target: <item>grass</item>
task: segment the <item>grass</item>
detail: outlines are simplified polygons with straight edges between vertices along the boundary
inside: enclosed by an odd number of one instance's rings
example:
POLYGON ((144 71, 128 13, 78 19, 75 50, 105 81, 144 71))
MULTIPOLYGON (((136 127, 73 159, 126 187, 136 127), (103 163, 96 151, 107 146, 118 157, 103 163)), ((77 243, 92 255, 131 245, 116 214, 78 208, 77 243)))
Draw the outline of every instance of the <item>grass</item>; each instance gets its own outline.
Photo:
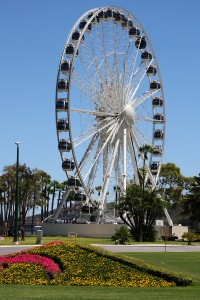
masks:
POLYGON ((123 255, 135 258, 141 259, 146 262, 156 265, 156 266, 169 269, 173 271, 182 273, 192 278, 193 281, 196 285, 196 283, 200 285, 200 267, 199 263, 200 259, 200 252, 189 253, 181 252, 182 253, 174 252, 170 252, 165 253, 162 252, 158 253, 123 253, 123 255))
MULTIPOLYGON (((81 242, 88 244, 114 244, 114 242, 109 239, 101 239, 76 237, 76 241, 81 242)), ((48 237, 43 237, 42 242, 42 244, 46 244, 55 241, 64 241, 62 242, 70 241, 74 242, 75 240, 75 238, 70 238, 66 236, 46 236, 48 237)), ((36 243, 36 236, 27 236, 26 238, 25 236, 25 241, 19 241, 19 245, 35 245, 36 243)), ((4 240, 0 240, 0 246, 11 245, 13 245, 13 237, 6 237, 6 240, 4 237, 4 240)))
MULTIPOLYGON (((88 244, 115 244, 115 242, 110 239, 89 238, 79 237, 78 237, 77 236, 76 241, 81 242, 88 244)), ((45 236, 44 238, 43 236, 42 243, 44 244, 55 241, 56 240, 65 241, 63 242, 68 241, 70 240, 74 242, 76 240, 73 238, 70 239, 68 236, 45 236)), ((35 245, 36 243, 36 236, 26 236, 25 239, 25 241, 19 241, 19 245, 35 245)), ((0 240, 0 246, 9 245, 13 245, 13 237, 7 237, 2 240, 0 240)), ((182 245, 187 245, 187 242, 173 242, 171 241, 166 243, 168 244, 177 245, 175 244, 182 245)), ((149 244, 149 242, 145 242, 141 243, 142 242, 136 242, 132 240, 131 242, 130 240, 130 244, 149 244)), ((157 241, 153 243, 155 244, 159 244, 164 245, 164 241, 157 241)), ((200 245, 200 242, 194 242, 196 243, 191 243, 194 245, 200 245)))
POLYGON ((67 299, 73 300, 77 299, 84 300, 138 300, 151 300, 155 299, 160 300, 167 300, 171 299, 176 300, 200 300, 200 287, 170 288, 123 288, 101 287, 82 287, 78 286, 76 287, 68 286, 70 287, 58 286, 14 286, 4 285, 0 286, 0 290, 1 300, 6 300, 13 299, 17 300, 26 299, 41 299, 56 300, 67 299))

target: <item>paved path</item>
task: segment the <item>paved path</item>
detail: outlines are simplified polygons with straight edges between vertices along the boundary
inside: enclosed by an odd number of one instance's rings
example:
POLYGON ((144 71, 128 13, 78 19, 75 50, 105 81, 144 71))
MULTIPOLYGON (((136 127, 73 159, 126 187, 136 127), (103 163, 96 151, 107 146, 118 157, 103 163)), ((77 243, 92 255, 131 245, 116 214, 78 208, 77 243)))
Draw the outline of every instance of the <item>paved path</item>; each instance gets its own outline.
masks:
MULTIPOLYGON (((139 244, 133 245, 109 245, 93 244, 93 245, 104 249, 113 252, 165 252, 165 245, 157 244, 149 244, 137 245, 139 244)), ((39 246, 41 245, 18 245, 6 246, 0 245, 0 256, 3 255, 21 251, 24 250, 35 247, 39 246)), ((167 245, 166 248, 166 252, 200 252, 200 246, 196 246, 190 245, 192 246, 184 245, 167 245)))
MULTIPOLYGON (((165 252, 165 245, 158 244, 154 244, 130 245, 100 245, 96 244, 95 246, 97 246, 109 251, 114 252, 165 252)), ((200 246, 196 246, 190 245, 192 246, 184 245, 167 245, 166 247, 166 251, 169 252, 200 252, 200 246)))
POLYGON ((9 254, 22 251, 22 250, 26 250, 30 248, 32 248, 40 245, 18 245, 6 246, 0 245, 0 256, 3 255, 9 254))

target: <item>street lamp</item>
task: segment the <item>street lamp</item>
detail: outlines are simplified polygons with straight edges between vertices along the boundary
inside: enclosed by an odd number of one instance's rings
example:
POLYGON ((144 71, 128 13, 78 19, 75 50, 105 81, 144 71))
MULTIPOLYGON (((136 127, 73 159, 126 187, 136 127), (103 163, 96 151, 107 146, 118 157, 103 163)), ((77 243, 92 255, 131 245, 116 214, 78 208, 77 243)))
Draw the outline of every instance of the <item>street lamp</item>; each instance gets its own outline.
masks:
POLYGON ((14 237, 13 242, 14 244, 18 244, 18 218, 19 202, 19 146, 20 142, 15 142, 15 143, 17 146, 17 154, 16 171, 16 191, 15 208, 15 212, 14 229, 14 237))

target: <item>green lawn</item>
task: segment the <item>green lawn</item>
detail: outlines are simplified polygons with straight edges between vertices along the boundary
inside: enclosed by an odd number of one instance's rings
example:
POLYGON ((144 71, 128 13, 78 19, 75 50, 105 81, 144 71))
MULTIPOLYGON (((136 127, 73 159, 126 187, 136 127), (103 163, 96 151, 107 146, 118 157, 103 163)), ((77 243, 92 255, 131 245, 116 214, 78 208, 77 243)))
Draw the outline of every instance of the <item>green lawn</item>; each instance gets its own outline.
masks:
POLYGON ((123 253, 123 255, 136 258, 141 259, 147 262, 158 266, 164 268, 166 268, 179 273, 180 272, 188 276, 189 277, 191 277, 195 284, 199 284, 199 288, 200 286, 200 252, 187 253, 183 252, 180 253, 176 252, 171 252, 163 253, 165 252, 161 252, 157 253, 123 253))
MULTIPOLYGON (((114 244, 114 242, 110 239, 87 238, 81 237, 77 237, 76 240, 79 242, 81 242, 89 244, 114 244)), ((70 238, 66 236, 46 236, 48 237, 43 237, 42 242, 44 244, 55 241, 55 240, 68 241, 70 240, 70 238)), ((19 241, 19 245, 32 245, 36 244, 36 236, 26 236, 25 239, 25 241, 19 241)), ((12 245, 13 243, 13 237, 6 237, 6 240, 4 237, 4 240, 0 240, 0 246, 7 245, 12 245)), ((167 242, 167 244, 183 244, 187 245, 187 242, 173 242, 169 241, 171 242, 167 242)), ((130 244, 141 244, 140 242, 130 241, 130 244)), ((156 244, 163 244, 164 246, 164 241, 157 241, 156 244)), ((199 241, 191 244, 200 245, 199 241)), ((150 243, 148 242, 143 242, 142 244, 148 244, 150 243)), ((71 238, 71 241, 75 241, 75 238, 71 238)))
POLYGON ((75 299, 86 300, 90 299, 95 300, 132 300, 130 299, 139 300, 200 300, 200 287, 187 287, 183 288, 179 287, 175 288, 123 288, 101 287, 84 287, 76 286, 78 287, 51 286, 27 286, 1 285, 0 290, 1 300, 6 300, 13 299, 17 300, 26 299, 44 299, 53 300, 68 299, 73 300, 75 299))
MULTIPOLYGON (((88 244, 114 244, 114 242, 109 239, 102 239, 86 238, 78 237, 75 239, 74 237, 70 238, 66 236, 46 236, 48 237, 43 237, 42 242, 42 244, 44 244, 60 240, 61 241, 65 242, 66 241, 70 241, 70 239, 73 243, 75 241, 82 242, 88 244)), ((36 243, 36 236, 27 236, 26 238, 25 236, 25 241, 19 241, 19 245, 35 245, 36 243)), ((0 240, 0 246, 7 245, 12 245, 13 243, 13 237, 6 237, 6 240, 4 237, 4 240, 0 240)))
POLYGON ((4 285, 0 285, 0 299, 3 300, 16 299, 14 300, 23 299, 46 299, 50 300, 65 299, 81 299, 89 300, 87 299, 100 300, 124 300, 122 299, 128 300, 130 299, 139 300, 195 300, 200 299, 200 268, 199 264, 200 260, 200 253, 194 253, 124 253, 121 255, 126 255, 141 259, 149 263, 164 267, 164 268, 184 273, 192 278, 194 282, 193 286, 184 287, 162 288, 122 288, 100 287, 83 287, 77 286, 75 287, 71 286, 67 287, 61 286, 26 286, 4 285))

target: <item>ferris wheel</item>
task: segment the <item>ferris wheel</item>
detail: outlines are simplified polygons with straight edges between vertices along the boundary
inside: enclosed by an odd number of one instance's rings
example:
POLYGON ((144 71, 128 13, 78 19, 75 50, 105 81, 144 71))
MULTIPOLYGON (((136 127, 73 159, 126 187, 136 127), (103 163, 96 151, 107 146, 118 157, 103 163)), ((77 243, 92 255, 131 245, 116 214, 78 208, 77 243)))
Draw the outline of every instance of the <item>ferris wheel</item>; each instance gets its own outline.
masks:
POLYGON ((80 207, 82 214, 92 213, 98 211, 98 221, 104 216, 108 203, 116 201, 116 193, 123 194, 128 183, 134 182, 140 185, 141 171, 145 166, 145 184, 155 188, 158 179, 164 150, 165 128, 165 113, 163 88, 158 64, 150 40, 138 20, 128 11, 122 8, 113 6, 92 9, 83 14, 73 26, 66 40, 61 57, 58 72, 56 88, 56 126, 58 142, 58 148, 61 156, 62 168, 67 173, 67 184, 68 188, 63 201, 68 197, 70 191, 74 190, 74 200, 80 207), (147 154, 148 159, 144 159, 144 154, 139 151, 144 144, 152 146, 153 152, 147 154))

